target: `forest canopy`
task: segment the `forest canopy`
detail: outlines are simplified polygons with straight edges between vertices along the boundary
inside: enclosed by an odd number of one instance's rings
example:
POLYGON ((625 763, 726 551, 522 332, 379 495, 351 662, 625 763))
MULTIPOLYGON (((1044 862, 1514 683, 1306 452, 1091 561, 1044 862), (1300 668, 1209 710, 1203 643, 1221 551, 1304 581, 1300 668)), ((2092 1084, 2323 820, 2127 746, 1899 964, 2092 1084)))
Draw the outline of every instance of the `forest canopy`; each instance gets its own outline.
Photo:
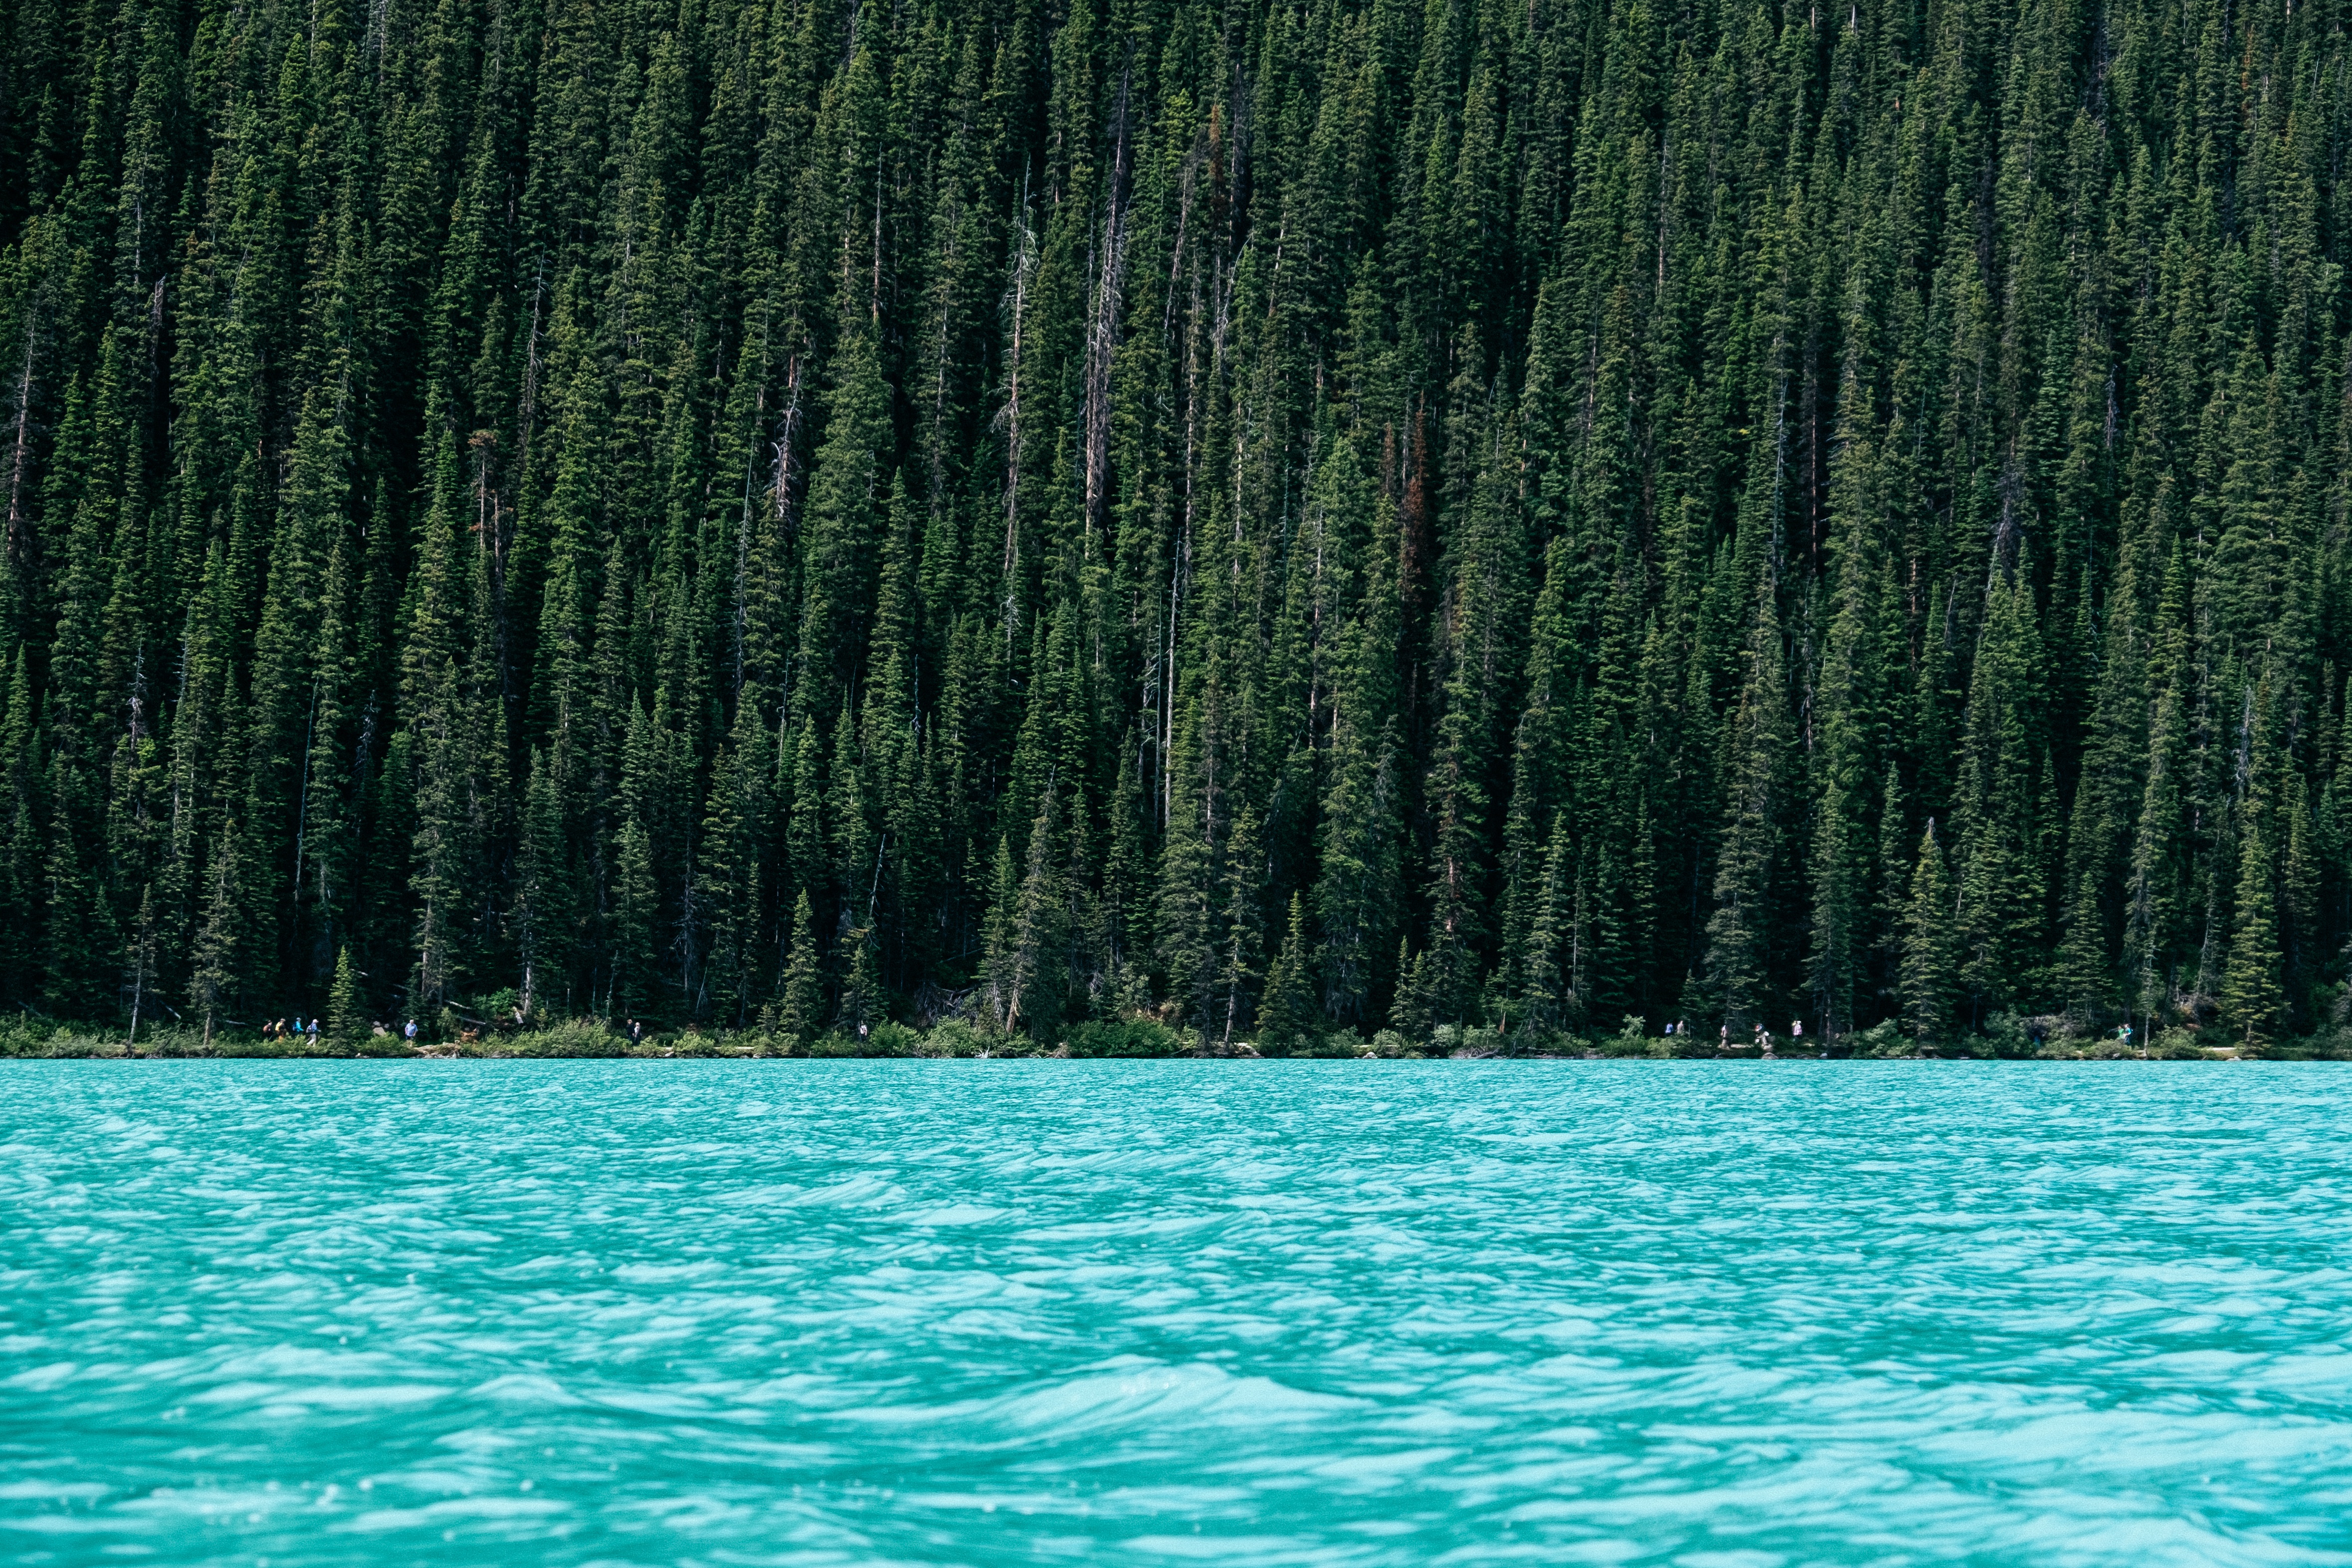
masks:
POLYGON ((1219 1041, 1460 1023, 1612 1032, 1629 1012, 1741 1034, 1797 1016, 1832 1038, 1888 1020, 1929 1041, 2021 1014, 2265 1043, 2331 1022, 2352 927, 2346 276, 2352 101, 2345 0, 6 0, 0 83, 0 405, 8 453, 0 607, 0 993, 53 1016, 248 1017, 337 1005, 420 1014, 511 989, 526 1012, 810 1030, 951 1015, 1043 1040, 1082 1020, 1152 1016, 1219 1041))

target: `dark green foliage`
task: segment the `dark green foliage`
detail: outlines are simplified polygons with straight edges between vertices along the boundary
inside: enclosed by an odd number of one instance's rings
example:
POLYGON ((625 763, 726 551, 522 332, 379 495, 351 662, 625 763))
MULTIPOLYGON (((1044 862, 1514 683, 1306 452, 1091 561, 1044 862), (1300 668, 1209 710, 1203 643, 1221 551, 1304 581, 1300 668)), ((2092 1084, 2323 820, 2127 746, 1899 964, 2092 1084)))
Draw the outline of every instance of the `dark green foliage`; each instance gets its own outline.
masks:
POLYGON ((1955 950, 1958 927, 1944 857, 1931 820, 1920 842, 1903 930, 1902 998, 1904 1019, 1913 1036, 1925 1044, 1947 1038, 1954 1023, 1955 950))
POLYGON ((1259 1016, 1259 1042, 1262 1047, 1280 1051, 1291 1050, 1302 1044, 1319 1019, 1306 967, 1309 950, 1301 893, 1292 894, 1286 931, 1278 953, 1269 968, 1259 1016))
POLYGON ((1304 1050, 1346 1028, 1609 1029, 1628 1014, 1738 1034, 1799 1016, 1831 1041, 1897 1017, 1929 1040, 2044 1015, 2278 1045, 2330 1016, 2352 931, 2352 433, 2345 400, 2352 322, 2352 17, 2339 3, 1720 8, 1560 0, 1514 5, 912 4, 311 7, 25 8, 0 110, 0 1001, 90 1016, 436 1016, 506 990, 532 1013, 824 1037, 950 1012, 1043 1047, 1122 1053, 1130 1026, 1304 1050))
POLYGON ((785 961, 776 1016, 779 1028, 806 1042, 814 1039, 826 1019, 811 901, 804 891, 798 897, 791 919, 790 943, 785 961))
POLYGON ((368 1033, 369 1024, 348 949, 339 952, 328 998, 328 1037, 334 1042, 346 1045, 355 1043, 368 1033))

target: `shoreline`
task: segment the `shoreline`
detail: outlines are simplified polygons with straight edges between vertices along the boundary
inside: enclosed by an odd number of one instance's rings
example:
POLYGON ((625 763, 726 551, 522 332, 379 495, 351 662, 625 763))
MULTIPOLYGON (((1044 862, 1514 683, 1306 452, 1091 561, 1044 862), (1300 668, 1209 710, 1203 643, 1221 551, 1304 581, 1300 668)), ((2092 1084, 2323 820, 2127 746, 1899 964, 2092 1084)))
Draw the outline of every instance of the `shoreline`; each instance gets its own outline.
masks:
POLYGON ((1367 1039, 1348 1027, 1224 1043, 1148 1018, 1076 1021, 1055 1032, 1051 1046, 947 1017, 922 1030, 890 1020, 804 1035, 778 1027, 647 1029, 638 1023, 584 1018, 492 1027, 484 1020, 444 1015, 430 1038, 403 1039, 387 1022, 333 1032, 270 1037, 242 1027, 206 1035, 180 1022, 141 1027, 134 1047, 125 1028, 35 1017, 0 1018, 0 1059, 326 1061, 639 1060, 872 1060, 1517 1061, 1522 1062, 1660 1061, 1815 1062, 2352 1060, 2352 1033, 2244 1045, 2178 1028, 2144 1042, 2068 1030, 2059 1019, 2037 1020, 2032 1030, 2007 1017, 1990 1030, 1924 1042, 1885 1024, 1825 1043, 1815 1037, 1768 1037, 1740 1045, 1687 1031, 1653 1036, 1633 1017, 1614 1035, 1444 1025, 1415 1037, 1383 1028, 1367 1039))
POLYGON ((908 1061, 1019 1062, 1210 1062, 1238 1065, 1267 1063, 1507 1062, 1531 1065, 1622 1063, 1742 1063, 1755 1066, 1906 1064, 1926 1066, 1964 1063, 2131 1065, 2217 1064, 2263 1061, 2338 1062, 2346 1058, 2324 1051, 2289 1047, 2253 1056, 2229 1048, 2154 1055, 2046 1051, 2025 1056, 1951 1052, 1899 1054, 1759 1053, 1690 1054, 1545 1051, 1505 1053, 1470 1051, 1335 1054, 1194 1050, 1150 1054, 1097 1055, 1056 1051, 853 1053, 775 1053, 719 1046, 698 1049, 645 1049, 612 1052, 483 1048, 402 1051, 334 1050, 276 1051, 245 1041, 204 1050, 129 1050, 119 1041, 108 1048, 39 1048, 0 1051, 0 1063, 43 1061, 128 1062, 266 1061, 294 1065, 349 1062, 456 1064, 535 1061, 812 1063, 908 1061))

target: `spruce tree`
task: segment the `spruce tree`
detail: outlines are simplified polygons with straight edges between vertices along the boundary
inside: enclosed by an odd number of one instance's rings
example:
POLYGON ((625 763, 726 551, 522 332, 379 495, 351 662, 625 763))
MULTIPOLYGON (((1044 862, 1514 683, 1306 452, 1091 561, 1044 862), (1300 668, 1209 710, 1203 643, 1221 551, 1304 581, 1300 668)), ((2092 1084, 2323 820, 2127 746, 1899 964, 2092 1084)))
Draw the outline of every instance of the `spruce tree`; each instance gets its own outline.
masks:
POLYGON ((2251 810, 2239 836, 2234 917, 2231 922, 2230 950, 2220 998, 2223 1017, 2242 1050, 2256 1055, 2276 1037, 2283 1003, 2282 965, 2273 869, 2261 812, 2251 810))
POLYGON ((204 912, 194 944, 189 992, 191 1007, 204 1015, 204 1045, 209 1049, 215 1021, 234 994, 239 911, 235 901, 236 825, 226 824, 216 838, 208 874, 204 912))
POLYGON ((1903 1015, 1910 1035, 1923 1046, 1932 1047, 1944 1041, 1954 1025, 1954 994, 1958 978, 1955 949, 1958 922, 1945 858, 1931 818, 1921 838, 1910 883, 1909 907, 1905 920, 1902 983, 1903 1015))
POLYGON ((796 1038, 803 1049, 814 1041, 824 1024, 824 1001, 814 910, 805 889, 797 896, 792 917, 790 942, 784 962, 777 1016, 782 1030, 796 1038))
POLYGON ((1309 949, 1302 895, 1294 891, 1290 903, 1287 924, 1282 944, 1267 973, 1264 1000, 1259 1011, 1258 1039, 1261 1048, 1285 1054, 1311 1040, 1315 1011, 1312 983, 1307 969, 1309 949))
POLYGON ((1758 586, 1740 695, 1729 736, 1730 754, 1722 844, 1715 882, 1715 911, 1707 922, 1706 982, 1716 1010, 1734 1036, 1744 1036, 1750 1026, 1763 1019, 1771 997, 1769 908, 1780 835, 1778 785, 1787 727, 1780 630, 1770 583, 1765 579, 1758 586))
POLYGON ((367 1037, 369 1024, 348 946, 339 950, 328 1002, 328 1038, 341 1045, 352 1045, 367 1037))

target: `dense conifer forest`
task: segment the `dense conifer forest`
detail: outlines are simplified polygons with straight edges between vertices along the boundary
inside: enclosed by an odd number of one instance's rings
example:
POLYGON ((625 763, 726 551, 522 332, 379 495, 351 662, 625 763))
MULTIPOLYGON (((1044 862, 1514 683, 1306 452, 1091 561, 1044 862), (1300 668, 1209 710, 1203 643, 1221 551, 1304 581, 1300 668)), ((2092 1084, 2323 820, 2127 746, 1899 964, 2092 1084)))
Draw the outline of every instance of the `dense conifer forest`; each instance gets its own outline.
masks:
POLYGON ((2352 925, 2347 336, 2352 89, 2344 0, 7 0, 0 77, 0 360, 7 493, 0 608, 0 1000, 54 1017, 257 1019, 280 1011, 482 1009, 812 1031, 945 1016, 1045 1041, 1079 1020, 1152 1016, 1222 1043, 1444 1026, 1614 1033, 1624 1015, 1840 1037, 1889 1021, 1927 1041, 2032 1015, 2061 1029, 2185 1028, 2257 1046, 2330 1026, 2352 925))

